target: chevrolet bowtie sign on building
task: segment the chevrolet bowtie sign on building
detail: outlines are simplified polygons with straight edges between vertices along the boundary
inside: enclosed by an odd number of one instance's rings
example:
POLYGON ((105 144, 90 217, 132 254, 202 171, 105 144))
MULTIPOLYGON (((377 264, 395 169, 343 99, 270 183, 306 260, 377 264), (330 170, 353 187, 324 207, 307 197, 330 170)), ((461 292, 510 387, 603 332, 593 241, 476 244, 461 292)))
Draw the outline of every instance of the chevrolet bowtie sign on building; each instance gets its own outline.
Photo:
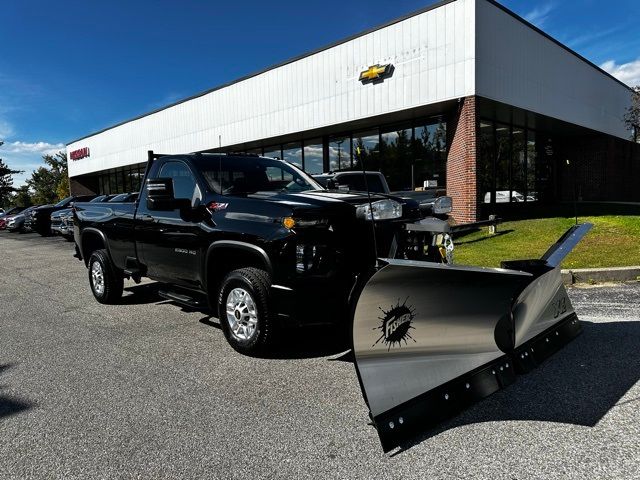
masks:
POLYGON ((379 82, 390 76, 393 72, 393 65, 389 64, 383 65, 377 64, 371 66, 366 70, 362 71, 360 74, 359 79, 363 84, 370 83, 379 82))

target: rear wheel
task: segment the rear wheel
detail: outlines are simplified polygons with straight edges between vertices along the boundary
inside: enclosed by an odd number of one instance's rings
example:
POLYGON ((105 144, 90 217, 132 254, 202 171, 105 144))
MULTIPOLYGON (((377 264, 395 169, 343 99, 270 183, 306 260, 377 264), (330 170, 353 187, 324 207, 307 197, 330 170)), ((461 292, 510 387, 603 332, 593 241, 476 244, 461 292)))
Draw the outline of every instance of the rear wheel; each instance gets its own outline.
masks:
POLYGON ((112 263, 105 249, 101 249, 93 252, 90 257, 88 264, 89 280, 92 292, 97 301, 104 304, 110 304, 117 303, 122 296, 124 279, 122 274, 112 263))
POLYGON ((270 317, 268 297, 268 292, 271 281, 268 273, 263 270, 255 268, 242 268, 230 272, 223 280, 218 299, 218 310, 221 327, 229 344, 237 351, 244 354, 255 354, 265 350, 271 344, 273 336, 273 323, 270 317))

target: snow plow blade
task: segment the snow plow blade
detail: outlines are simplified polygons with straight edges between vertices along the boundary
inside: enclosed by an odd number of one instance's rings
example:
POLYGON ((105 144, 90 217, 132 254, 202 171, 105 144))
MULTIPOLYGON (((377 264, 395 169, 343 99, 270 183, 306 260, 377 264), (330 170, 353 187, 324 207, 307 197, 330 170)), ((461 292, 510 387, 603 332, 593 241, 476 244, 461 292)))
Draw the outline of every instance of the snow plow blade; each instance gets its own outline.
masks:
POLYGON ((587 223, 572 227, 546 252, 540 260, 533 260, 502 262, 502 268, 529 272, 534 276, 534 280, 526 286, 516 299, 512 308, 515 334, 513 351, 510 353, 518 373, 527 373, 561 348, 581 332, 579 321, 562 282, 560 265, 562 261, 593 226, 587 223))
POLYGON ((382 265, 365 285, 357 301, 354 314, 353 341, 356 368, 364 397, 385 452, 397 447, 411 437, 514 382, 517 372, 529 371, 577 335, 580 327, 561 280, 560 262, 590 228, 589 224, 573 227, 539 260, 505 262, 502 269, 495 269, 394 259, 381 259, 382 265))

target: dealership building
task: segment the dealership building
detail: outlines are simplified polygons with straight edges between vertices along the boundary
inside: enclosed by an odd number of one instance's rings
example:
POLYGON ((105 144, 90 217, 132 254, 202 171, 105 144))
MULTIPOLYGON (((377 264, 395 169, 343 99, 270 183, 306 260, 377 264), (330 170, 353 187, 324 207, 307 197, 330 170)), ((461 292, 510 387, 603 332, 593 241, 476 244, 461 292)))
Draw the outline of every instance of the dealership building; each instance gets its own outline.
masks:
POLYGON ((454 199, 454 215, 457 221, 472 221, 496 212, 505 216, 536 205, 556 205, 569 200, 640 202, 640 147, 632 142, 622 119, 632 97, 629 87, 493 0, 446 0, 370 30, 248 76, 73 141, 67 146, 71 194, 112 193, 137 190, 144 172, 148 150, 163 153, 210 152, 249 152, 284 159, 311 173, 355 169, 379 170, 385 174, 392 190, 408 190, 436 184, 454 199))

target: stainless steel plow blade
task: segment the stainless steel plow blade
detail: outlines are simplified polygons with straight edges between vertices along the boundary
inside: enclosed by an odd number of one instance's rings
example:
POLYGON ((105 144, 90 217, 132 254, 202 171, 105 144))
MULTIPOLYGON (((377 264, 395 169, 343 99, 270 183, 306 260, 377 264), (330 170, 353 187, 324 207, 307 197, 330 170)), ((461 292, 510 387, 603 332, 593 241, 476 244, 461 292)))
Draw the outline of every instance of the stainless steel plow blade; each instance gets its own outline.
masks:
POLYGON ((379 435, 384 451, 389 451, 412 436, 515 381, 515 372, 527 372, 564 345, 580 332, 580 326, 561 280, 560 262, 592 226, 585 224, 571 228, 540 260, 504 262, 501 269, 493 269, 390 259, 382 259, 383 266, 369 280, 358 299, 354 316, 353 336, 356 365, 364 397, 379 435))

